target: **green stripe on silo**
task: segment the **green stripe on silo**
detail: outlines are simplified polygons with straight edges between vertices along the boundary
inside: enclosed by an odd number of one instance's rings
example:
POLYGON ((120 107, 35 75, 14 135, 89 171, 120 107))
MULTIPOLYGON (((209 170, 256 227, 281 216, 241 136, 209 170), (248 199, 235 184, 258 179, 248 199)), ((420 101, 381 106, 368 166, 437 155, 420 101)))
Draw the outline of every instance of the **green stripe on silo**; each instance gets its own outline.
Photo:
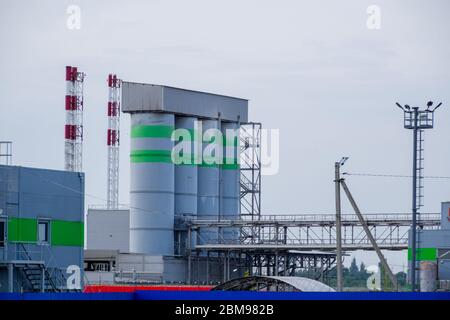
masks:
POLYGON ((84 223, 80 222, 56 220, 51 220, 51 245, 58 246, 75 246, 82 247, 84 244, 84 223))
POLYGON ((173 126, 153 125, 135 125, 137 126, 132 126, 131 131, 131 138, 171 138, 174 128, 173 126))
MULTIPOLYGON (((175 163, 172 160, 172 155, 170 150, 132 150, 130 156, 131 162, 136 163, 175 163)), ((199 165, 202 167, 216 167, 220 166, 224 169, 228 169, 233 170, 239 169, 239 165, 236 158, 224 158, 222 164, 216 162, 214 157, 204 157, 200 163, 194 161, 194 155, 190 154, 185 157, 190 159, 185 162, 179 165, 199 165)), ((175 154, 174 157, 177 161, 181 157, 179 154, 175 154)))
POLYGON ((133 150, 130 155, 131 161, 131 162, 136 163, 154 162, 159 163, 172 163, 171 155, 171 151, 169 150, 133 150))
POLYGON ((37 220, 28 218, 8 218, 8 241, 13 242, 37 242, 37 220))
MULTIPOLYGON (((437 258, 437 249, 435 248, 417 248, 416 251, 416 260, 419 261, 427 261, 436 260, 437 258)), ((408 260, 411 261, 412 259, 412 252, 411 248, 408 248, 408 260)))
POLYGON ((236 170, 240 168, 240 167, 239 163, 238 163, 236 158, 224 158, 223 163, 221 166, 222 169, 227 170, 236 170))
POLYGON ((224 164, 220 167, 222 167, 222 169, 227 170, 237 170, 241 167, 240 166, 239 164, 224 164))
POLYGON ((226 147, 237 147, 238 145, 238 138, 237 136, 231 137, 224 136, 223 141, 223 145, 226 147))

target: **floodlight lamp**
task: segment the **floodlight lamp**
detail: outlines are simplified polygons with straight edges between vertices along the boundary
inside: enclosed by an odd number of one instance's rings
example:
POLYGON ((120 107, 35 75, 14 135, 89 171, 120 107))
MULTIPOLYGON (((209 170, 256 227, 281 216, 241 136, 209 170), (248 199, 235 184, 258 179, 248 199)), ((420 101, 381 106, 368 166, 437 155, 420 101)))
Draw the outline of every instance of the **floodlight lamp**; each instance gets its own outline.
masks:
POLYGON ((342 158, 339 164, 341 166, 343 166, 345 163, 349 158, 350 157, 342 157, 342 158))

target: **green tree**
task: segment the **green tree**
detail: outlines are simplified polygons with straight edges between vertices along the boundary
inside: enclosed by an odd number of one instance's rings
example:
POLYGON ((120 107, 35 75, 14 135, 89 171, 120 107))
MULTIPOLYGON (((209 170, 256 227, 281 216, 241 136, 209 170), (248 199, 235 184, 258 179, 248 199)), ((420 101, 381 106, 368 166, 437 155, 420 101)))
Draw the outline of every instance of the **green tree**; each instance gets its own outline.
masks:
POLYGON ((353 258, 353 259, 350 266, 349 270, 351 275, 357 274, 359 270, 356 262, 356 258, 353 258))
POLYGON ((366 273, 367 273, 365 265, 363 262, 361 262, 359 270, 360 270, 360 272, 365 274, 366 273))

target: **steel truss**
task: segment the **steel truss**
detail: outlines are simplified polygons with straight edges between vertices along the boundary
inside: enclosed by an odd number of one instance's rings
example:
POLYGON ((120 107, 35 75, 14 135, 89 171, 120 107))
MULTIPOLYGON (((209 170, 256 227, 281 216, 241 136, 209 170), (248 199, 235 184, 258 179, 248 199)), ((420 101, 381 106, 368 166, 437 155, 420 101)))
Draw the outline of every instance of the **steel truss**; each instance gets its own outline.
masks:
MULTIPOLYGON (((196 246, 197 249, 213 248, 217 249, 222 247, 232 249, 242 248, 253 249, 259 248, 274 249, 309 250, 319 250, 334 251, 336 247, 336 238, 335 215, 261 215, 259 220, 252 220, 248 217, 234 220, 191 220, 188 227, 193 229, 208 228, 241 228, 241 238, 234 240, 226 240, 218 236, 217 241, 196 246), (248 237, 247 230, 259 230, 258 237, 248 237)), ((366 214, 364 217, 372 234, 380 248, 390 250, 402 250, 408 248, 408 232, 411 222, 411 214, 366 214)), ((374 250, 356 216, 348 215, 342 215, 342 239, 343 249, 348 251, 355 250, 374 250)), ((419 227, 427 229, 438 228, 440 224, 440 213, 422 213, 419 227)))

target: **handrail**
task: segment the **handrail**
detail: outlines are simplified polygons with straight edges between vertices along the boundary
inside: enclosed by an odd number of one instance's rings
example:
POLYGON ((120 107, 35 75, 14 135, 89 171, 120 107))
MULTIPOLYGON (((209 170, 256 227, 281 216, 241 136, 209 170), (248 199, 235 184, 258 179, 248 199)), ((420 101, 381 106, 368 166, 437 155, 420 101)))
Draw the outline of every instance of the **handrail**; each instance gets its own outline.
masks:
MULTIPOLYGON (((260 215, 259 217, 241 216, 223 216, 219 218, 215 215, 203 215, 194 219, 190 219, 191 222, 214 222, 218 221, 223 222, 229 221, 250 222, 287 222, 285 221, 294 222, 306 222, 310 221, 317 222, 335 222, 335 214, 299 214, 297 215, 260 215)), ((407 213, 385 213, 381 214, 375 213, 370 213, 368 214, 363 214, 367 221, 411 221, 412 215, 407 213)), ((431 221, 440 222, 441 218, 440 213, 420 213, 420 221, 431 221)), ((358 220, 357 216, 353 214, 342 214, 342 222, 357 222, 358 220)))

